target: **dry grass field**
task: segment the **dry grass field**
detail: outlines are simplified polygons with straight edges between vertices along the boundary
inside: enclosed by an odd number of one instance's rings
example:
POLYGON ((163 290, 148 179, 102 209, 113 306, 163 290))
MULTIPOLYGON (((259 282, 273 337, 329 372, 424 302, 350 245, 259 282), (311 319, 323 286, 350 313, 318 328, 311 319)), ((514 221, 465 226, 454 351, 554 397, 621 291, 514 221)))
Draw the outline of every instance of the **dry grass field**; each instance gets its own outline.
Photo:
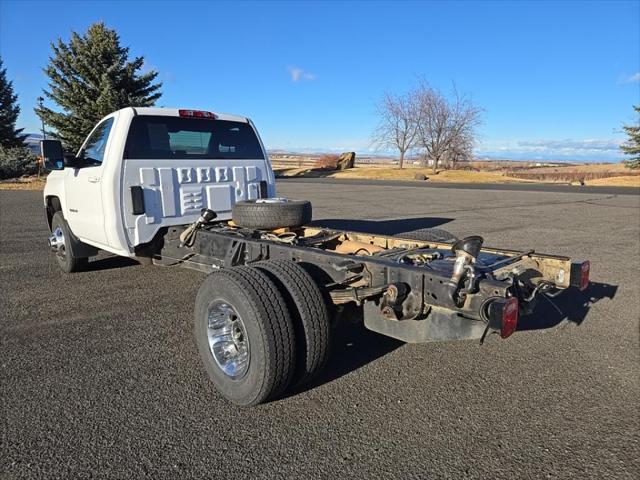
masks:
MULTIPOLYGON (((294 159, 272 159, 273 167, 277 177, 292 177, 354 179, 395 180, 420 181, 415 179, 416 174, 423 173, 430 182, 471 183, 557 183, 561 184, 578 183, 583 178, 585 185, 602 186, 617 186, 640 187, 640 171, 628 169, 621 164, 586 164, 548 167, 514 168, 511 161, 508 167, 496 168, 489 162, 484 162, 479 170, 441 170, 435 175, 431 169, 409 165, 402 169, 388 163, 382 164, 358 164, 352 169, 341 171, 323 170, 315 167, 316 158, 302 157, 294 159)), ((24 177, 22 178, 0 181, 0 189, 9 190, 40 190, 44 188, 45 177, 24 177)))
POLYGON ((0 190, 40 190, 44 189, 44 186, 46 177, 42 176, 44 177, 39 178, 35 177, 23 177, 14 179, 4 180, 0 181, 0 190))
POLYGON ((342 171, 323 170, 315 167, 315 158, 302 157, 298 159, 273 159, 273 165, 277 176, 288 177, 308 177, 312 178, 327 177, 341 179, 414 180, 416 174, 421 173, 427 177, 429 182, 492 183, 559 183, 563 184, 583 182, 587 185, 625 186, 640 187, 640 171, 633 171, 620 164, 576 164, 563 166, 529 167, 523 162, 520 168, 517 162, 510 162, 506 165, 496 165, 492 162, 472 163, 473 170, 441 170, 435 175, 431 169, 408 165, 401 169, 388 163, 384 164, 358 164, 357 160, 355 168, 342 171))
POLYGON ((598 186, 619 186, 640 187, 640 175, 634 175, 632 176, 628 175, 620 176, 590 180, 586 183, 589 185, 598 186))
POLYGON ((510 168, 504 173, 508 176, 528 180, 551 182, 577 182, 584 181, 585 184, 594 185, 598 184, 605 185, 616 185, 621 183, 636 185, 640 186, 640 171, 627 169, 622 163, 616 164, 588 164, 547 167, 524 168, 510 168))
POLYGON ((273 166, 277 176, 288 177, 308 177, 312 178, 327 177, 341 179, 352 179, 397 180, 414 180, 415 174, 422 173, 427 177, 428 181, 441 182, 488 183, 509 183, 522 182, 522 180, 509 178, 495 172, 481 172, 457 170, 440 171, 434 175, 431 168, 406 168, 400 169, 396 167, 380 166, 356 166, 352 169, 341 171, 334 171, 309 168, 285 168, 273 166))

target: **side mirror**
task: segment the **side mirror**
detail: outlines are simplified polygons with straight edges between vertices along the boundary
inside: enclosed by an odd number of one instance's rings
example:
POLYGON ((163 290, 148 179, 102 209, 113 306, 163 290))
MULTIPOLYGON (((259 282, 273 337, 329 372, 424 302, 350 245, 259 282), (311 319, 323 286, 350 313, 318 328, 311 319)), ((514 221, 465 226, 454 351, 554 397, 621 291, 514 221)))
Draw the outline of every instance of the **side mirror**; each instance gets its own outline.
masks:
POLYGON ((40 143, 41 156, 43 157, 45 168, 51 170, 60 170, 64 169, 65 161, 63 150, 61 142, 57 140, 41 140, 40 143))
POLYGON ((81 168, 87 165, 83 158, 76 157, 76 156, 72 154, 67 153, 65 154, 64 155, 64 165, 65 167, 76 168, 81 168))

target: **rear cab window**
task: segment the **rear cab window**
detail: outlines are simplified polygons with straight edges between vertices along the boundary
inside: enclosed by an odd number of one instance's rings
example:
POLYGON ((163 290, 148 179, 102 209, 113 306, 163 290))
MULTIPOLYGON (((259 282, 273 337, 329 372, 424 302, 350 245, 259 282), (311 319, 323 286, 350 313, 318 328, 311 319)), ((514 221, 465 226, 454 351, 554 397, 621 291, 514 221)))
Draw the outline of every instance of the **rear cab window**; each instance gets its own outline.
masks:
POLYGON ((264 159, 264 153, 253 129, 249 123, 232 121, 164 116, 149 116, 141 115, 133 118, 127 138, 124 155, 124 159, 264 159))

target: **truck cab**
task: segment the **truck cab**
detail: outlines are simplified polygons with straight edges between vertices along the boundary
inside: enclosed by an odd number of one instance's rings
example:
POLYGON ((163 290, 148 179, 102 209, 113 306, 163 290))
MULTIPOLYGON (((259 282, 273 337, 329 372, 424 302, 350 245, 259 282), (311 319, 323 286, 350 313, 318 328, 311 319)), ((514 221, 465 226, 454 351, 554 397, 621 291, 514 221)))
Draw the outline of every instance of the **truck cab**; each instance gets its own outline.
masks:
POLYGON ((56 212, 61 212, 76 244, 125 256, 134 256, 138 248, 152 241, 161 228, 193 223, 199 216, 202 208, 214 210, 221 220, 231 219, 232 208, 235 202, 275 196, 275 179, 265 148, 251 120, 246 117, 198 110, 167 108, 137 108, 129 107, 111 113, 97 123, 75 156, 63 155, 61 144, 53 139, 42 143, 46 167, 52 170, 48 177, 44 191, 44 204, 50 228, 56 212))

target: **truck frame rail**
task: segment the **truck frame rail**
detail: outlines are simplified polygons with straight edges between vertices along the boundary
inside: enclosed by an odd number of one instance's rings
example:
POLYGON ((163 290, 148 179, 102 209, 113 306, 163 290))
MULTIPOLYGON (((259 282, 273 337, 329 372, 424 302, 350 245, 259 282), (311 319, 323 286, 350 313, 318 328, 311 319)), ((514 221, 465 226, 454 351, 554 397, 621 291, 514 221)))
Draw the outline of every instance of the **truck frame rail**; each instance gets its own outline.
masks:
POLYGON ((364 323, 368 329, 411 343, 449 340, 482 339, 490 332, 498 332, 506 339, 516 327, 506 324, 516 305, 516 323, 518 315, 532 313, 539 294, 554 295, 571 286, 584 289, 588 283, 589 262, 577 262, 562 256, 483 247, 481 237, 468 237, 453 244, 320 228, 311 226, 268 231, 240 228, 231 221, 198 225, 198 228, 169 227, 156 241, 154 262, 165 265, 179 265, 208 273, 218 269, 252 264, 266 260, 291 260, 303 266, 311 273, 329 301, 337 307, 350 303, 362 308, 364 323), (185 244, 185 236, 191 236, 185 244))

